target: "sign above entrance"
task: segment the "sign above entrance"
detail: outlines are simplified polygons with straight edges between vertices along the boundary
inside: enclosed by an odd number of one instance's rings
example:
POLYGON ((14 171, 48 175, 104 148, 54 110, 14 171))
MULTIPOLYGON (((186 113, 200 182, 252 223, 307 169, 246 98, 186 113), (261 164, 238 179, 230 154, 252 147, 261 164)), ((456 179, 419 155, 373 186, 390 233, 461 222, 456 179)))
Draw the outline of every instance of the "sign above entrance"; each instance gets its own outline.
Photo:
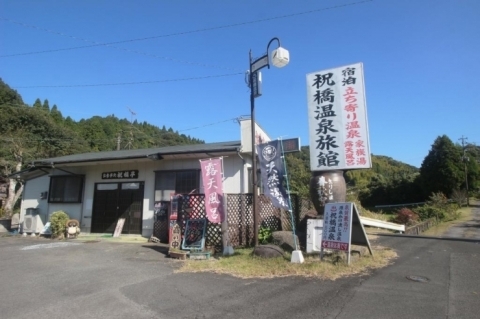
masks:
POLYGON ((138 178, 139 172, 138 170, 128 170, 124 171, 104 172, 102 174, 102 179, 127 179, 138 178))

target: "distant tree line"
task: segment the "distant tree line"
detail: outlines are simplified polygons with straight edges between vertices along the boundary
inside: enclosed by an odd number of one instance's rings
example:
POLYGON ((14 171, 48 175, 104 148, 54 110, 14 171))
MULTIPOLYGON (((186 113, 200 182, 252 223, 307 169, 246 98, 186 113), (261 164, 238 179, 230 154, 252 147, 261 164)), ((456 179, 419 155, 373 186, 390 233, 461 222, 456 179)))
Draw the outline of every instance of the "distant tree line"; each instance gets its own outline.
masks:
MULTIPOLYGON (((424 159, 420 168, 403 163, 386 156, 372 155, 372 169, 351 170, 344 173, 347 185, 347 191, 351 197, 358 199, 364 207, 371 207, 377 205, 388 205, 423 202, 427 200, 435 193, 441 193, 448 197, 454 195, 458 196, 460 190, 465 192, 467 185, 471 195, 480 191, 480 147, 473 144, 460 145, 454 143, 448 136, 444 135, 436 138, 431 147, 430 151, 424 159)), ((309 147, 305 146, 299 153, 287 154, 286 158, 291 190, 305 197, 309 197, 309 183, 311 175, 309 157, 309 147)))

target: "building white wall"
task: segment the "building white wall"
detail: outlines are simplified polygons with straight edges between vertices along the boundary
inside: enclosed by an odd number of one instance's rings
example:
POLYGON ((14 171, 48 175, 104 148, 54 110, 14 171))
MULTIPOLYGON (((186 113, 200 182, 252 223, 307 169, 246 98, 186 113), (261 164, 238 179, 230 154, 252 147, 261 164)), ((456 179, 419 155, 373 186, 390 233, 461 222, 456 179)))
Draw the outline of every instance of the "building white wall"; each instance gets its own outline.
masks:
MULTIPOLYGON (((155 171, 168 170, 200 169, 199 159, 179 159, 177 160, 134 160, 127 162, 115 164, 107 163, 101 163, 65 168, 69 172, 85 175, 82 203, 76 204, 61 203, 49 204, 47 199, 39 200, 41 192, 48 191, 50 180, 49 176, 29 180, 26 185, 22 202, 22 211, 29 207, 38 207, 41 212, 45 211, 49 213, 59 210, 63 210, 72 218, 80 221, 82 232, 89 233, 91 228, 94 191, 96 183, 125 182, 144 182, 144 192, 142 232, 142 236, 148 237, 153 233, 154 215, 154 201, 155 171), (127 170, 139 170, 138 179, 118 179, 102 180, 102 173, 107 172, 124 171, 127 170)), ((248 172, 246 164, 249 159, 238 155, 232 155, 224 158, 224 193, 244 193, 248 191, 248 172)), ((66 175, 67 173, 56 168, 52 174, 59 175, 66 175)), ((203 193, 203 185, 198 192, 203 193)))
POLYGON ((42 217, 43 222, 46 222, 48 218, 50 213, 48 205, 48 199, 41 199, 41 192, 49 192, 49 184, 50 178, 46 175, 30 180, 26 181, 23 192, 22 197, 21 207, 20 214, 20 222, 23 222, 25 214, 27 208, 38 208, 39 213, 42 217))

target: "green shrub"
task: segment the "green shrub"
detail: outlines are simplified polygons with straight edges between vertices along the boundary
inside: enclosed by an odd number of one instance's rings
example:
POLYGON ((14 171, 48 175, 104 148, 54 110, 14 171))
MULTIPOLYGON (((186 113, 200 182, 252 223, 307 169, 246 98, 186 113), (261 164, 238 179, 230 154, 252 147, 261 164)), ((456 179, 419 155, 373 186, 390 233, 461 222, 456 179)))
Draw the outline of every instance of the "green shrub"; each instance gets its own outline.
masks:
POLYGON ((434 191, 430 196, 428 201, 426 202, 430 205, 437 207, 443 207, 447 205, 448 203, 448 198, 441 192, 434 193, 434 191))
POLYGON ((426 220, 432 218, 437 218, 437 220, 443 220, 445 216, 445 212, 442 208, 431 205, 426 204, 426 205, 420 207, 414 208, 414 212, 419 216, 420 220, 426 220))
POLYGON ((262 226, 259 230, 258 238, 261 244, 265 244, 269 243, 272 239, 273 237, 271 228, 262 226))
POLYGON ((70 218, 65 212, 61 211, 57 211, 52 214, 50 218, 51 227, 52 233, 52 237, 61 239, 64 238, 66 228, 66 224, 69 219, 70 221, 70 218))
POLYGON ((458 208, 461 208, 467 201, 467 192, 464 190, 460 190, 456 189, 452 191, 451 199, 458 205, 458 208))
POLYGON ((451 203, 447 205, 446 205, 444 209, 445 213, 444 216, 444 220, 446 221, 450 221, 455 220, 459 218, 461 213, 458 209, 459 209, 458 205, 455 203, 451 203))

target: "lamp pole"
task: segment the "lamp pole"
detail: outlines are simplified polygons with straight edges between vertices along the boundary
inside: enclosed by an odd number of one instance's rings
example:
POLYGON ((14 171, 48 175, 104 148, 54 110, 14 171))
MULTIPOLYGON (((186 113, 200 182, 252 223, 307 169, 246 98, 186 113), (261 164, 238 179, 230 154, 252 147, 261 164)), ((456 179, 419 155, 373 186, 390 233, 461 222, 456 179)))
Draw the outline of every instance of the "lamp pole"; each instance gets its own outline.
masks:
POLYGON ((269 49, 272 42, 277 41, 278 43, 278 48, 274 50, 273 58, 272 62, 275 66, 280 68, 289 63, 289 52, 280 46, 280 41, 276 36, 268 42, 266 54, 255 60, 253 60, 251 49, 249 52, 249 72, 248 83, 250 90, 251 122, 251 128, 252 174, 252 190, 253 194, 252 205, 253 220, 254 226, 254 245, 258 247, 258 223, 260 218, 257 205, 258 201, 257 186, 258 182, 257 177, 256 149, 255 118, 255 97, 261 96, 261 88, 260 75, 258 71, 263 68, 266 67, 270 68, 270 64, 269 49))
POLYGON ((255 101, 253 81, 254 76, 252 70, 252 52, 250 49, 249 54, 250 69, 249 72, 250 100, 251 114, 251 122, 250 120, 251 128, 251 136, 252 158, 252 208, 254 228, 254 246, 258 246, 258 220, 259 218, 257 208, 257 173, 255 141, 255 101))

